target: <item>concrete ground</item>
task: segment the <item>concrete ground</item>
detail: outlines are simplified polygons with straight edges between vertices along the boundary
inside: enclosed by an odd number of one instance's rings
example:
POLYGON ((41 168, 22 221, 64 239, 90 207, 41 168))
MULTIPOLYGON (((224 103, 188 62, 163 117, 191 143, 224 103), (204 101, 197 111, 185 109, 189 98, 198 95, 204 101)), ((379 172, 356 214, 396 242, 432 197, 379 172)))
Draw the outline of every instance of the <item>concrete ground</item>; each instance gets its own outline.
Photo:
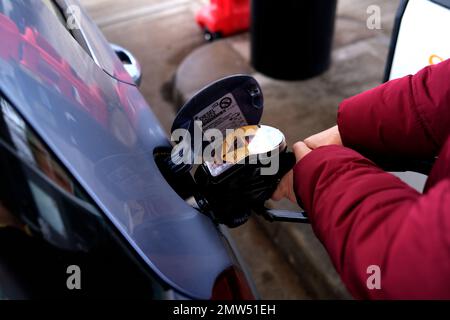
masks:
MULTIPOLYGON (((204 1, 196 0, 132 0, 124 1, 102 0, 81 0, 109 40, 127 48, 135 54, 143 67, 144 75, 141 90, 165 129, 169 130, 177 108, 183 101, 208 82, 230 74, 243 72, 253 74, 261 84, 265 98, 265 111, 262 123, 281 128, 290 144, 335 124, 337 106, 342 99, 378 85, 382 78, 395 12, 400 0, 339 0, 333 55, 333 63, 329 71, 311 80, 293 82, 277 81, 256 72, 250 67, 248 34, 243 34, 210 44, 205 44, 201 33, 194 20, 194 13, 204 1), (375 4, 381 7, 382 30, 370 30, 366 27, 367 7, 375 4)), ((252 274, 262 298, 272 299, 331 298, 349 298, 325 251, 312 232, 310 226, 285 223, 268 223, 254 219, 242 227, 231 231, 252 274)), ((298 209, 285 202, 274 205, 298 209)))

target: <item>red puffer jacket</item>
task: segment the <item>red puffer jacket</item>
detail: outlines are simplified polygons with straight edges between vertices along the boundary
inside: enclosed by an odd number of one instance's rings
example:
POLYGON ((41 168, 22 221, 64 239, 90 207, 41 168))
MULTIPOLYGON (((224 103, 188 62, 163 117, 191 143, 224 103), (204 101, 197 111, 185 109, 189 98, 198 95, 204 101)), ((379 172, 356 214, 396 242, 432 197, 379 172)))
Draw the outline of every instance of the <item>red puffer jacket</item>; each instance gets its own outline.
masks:
POLYGON ((437 65, 425 68, 415 75, 391 81, 344 101, 340 106, 337 121, 343 144, 347 147, 333 146, 321 147, 308 154, 294 167, 294 178, 295 190, 310 218, 314 231, 328 251, 336 268, 350 292, 357 298, 385 299, 450 298, 450 59, 437 65), (404 159, 436 159, 422 195, 391 174, 384 171, 360 154, 382 158, 395 156, 404 159), (368 267, 373 265, 379 266, 381 273, 381 289, 368 289, 367 280, 373 273, 368 267))

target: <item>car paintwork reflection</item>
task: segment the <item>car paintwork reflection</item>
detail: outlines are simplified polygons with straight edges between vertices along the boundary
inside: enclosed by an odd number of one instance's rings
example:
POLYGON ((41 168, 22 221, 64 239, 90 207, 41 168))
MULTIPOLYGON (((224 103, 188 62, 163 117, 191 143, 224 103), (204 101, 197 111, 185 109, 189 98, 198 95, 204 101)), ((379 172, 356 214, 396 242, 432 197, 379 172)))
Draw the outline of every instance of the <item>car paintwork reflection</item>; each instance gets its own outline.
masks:
POLYGON ((223 238, 210 220, 186 204, 167 183, 160 173, 153 157, 153 150, 170 145, 160 125, 135 86, 114 79, 95 63, 89 55, 75 41, 67 31, 39 0, 15 1, 0 0, 0 89, 63 164, 66 169, 71 173, 147 265, 151 267, 162 280, 189 296, 200 298, 210 298, 215 280, 226 269, 235 263, 223 238), (133 179, 127 181, 124 172, 133 179))

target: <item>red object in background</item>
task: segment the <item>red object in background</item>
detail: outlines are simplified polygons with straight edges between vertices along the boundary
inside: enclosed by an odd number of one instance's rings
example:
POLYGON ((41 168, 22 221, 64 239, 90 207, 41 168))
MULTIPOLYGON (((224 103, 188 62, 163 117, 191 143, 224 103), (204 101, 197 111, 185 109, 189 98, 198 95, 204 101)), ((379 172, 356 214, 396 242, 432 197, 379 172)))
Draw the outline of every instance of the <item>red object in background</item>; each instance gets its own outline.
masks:
POLYGON ((250 24, 250 0, 210 0, 210 4, 200 9, 196 16, 196 20, 199 25, 205 32, 205 38, 208 42, 221 37, 225 37, 239 32, 248 31, 250 24))

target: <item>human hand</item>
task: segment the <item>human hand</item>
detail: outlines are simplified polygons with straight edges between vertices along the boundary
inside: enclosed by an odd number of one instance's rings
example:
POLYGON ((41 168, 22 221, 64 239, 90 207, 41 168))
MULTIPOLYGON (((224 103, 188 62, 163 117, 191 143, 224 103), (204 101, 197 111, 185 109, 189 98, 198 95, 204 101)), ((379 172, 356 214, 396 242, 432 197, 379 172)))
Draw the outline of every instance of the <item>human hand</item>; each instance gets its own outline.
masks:
POLYGON ((304 140, 305 144, 311 149, 315 149, 322 146, 333 145, 342 145, 342 142, 340 134, 338 128, 337 124, 336 126, 335 126, 311 136, 308 138, 304 140))
MULTIPOLYGON (((286 198, 292 202, 297 203, 296 197, 294 189, 293 174, 293 170, 290 170, 281 180, 275 191, 272 196, 272 200, 277 201, 282 200, 280 199, 286 198)), ((309 153, 312 151, 304 142, 298 142, 293 145, 293 151, 295 155, 297 163, 299 161, 309 153)))

